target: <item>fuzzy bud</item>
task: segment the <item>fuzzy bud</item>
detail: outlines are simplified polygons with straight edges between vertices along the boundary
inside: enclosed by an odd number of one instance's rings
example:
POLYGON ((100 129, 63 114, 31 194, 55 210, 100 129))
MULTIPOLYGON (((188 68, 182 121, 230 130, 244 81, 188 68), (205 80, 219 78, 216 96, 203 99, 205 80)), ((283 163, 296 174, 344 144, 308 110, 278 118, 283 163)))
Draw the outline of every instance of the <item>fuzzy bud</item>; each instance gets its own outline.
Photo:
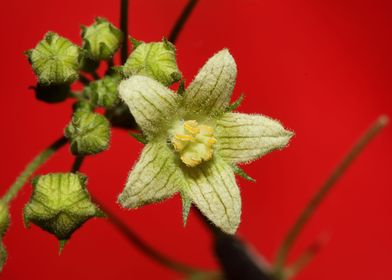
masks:
POLYGON ((96 154, 103 151, 107 149, 109 145, 110 135, 110 127, 109 122, 104 116, 97 113, 91 112, 87 110, 78 110, 75 111, 70 124, 66 127, 65 132, 65 136, 70 139, 71 145, 71 152, 75 155, 85 155, 96 154))
POLYGON ((115 104, 118 99, 118 92, 117 88, 121 80, 119 76, 105 76, 103 79, 94 81, 89 84, 85 89, 85 93, 86 97, 90 99, 92 104, 95 106, 109 108, 115 104))
POLYGON ((102 60, 106 60, 110 59, 119 48, 121 44, 123 37, 122 32, 105 19, 97 17, 94 24, 88 27, 82 26, 83 47, 88 53, 89 57, 93 60, 97 61, 102 60))
POLYGON ((81 49, 68 40, 52 32, 48 32, 45 36, 43 40, 39 42, 35 48, 26 52, 27 55, 40 84, 48 85, 53 84, 68 84, 73 82, 78 79, 78 71, 80 67, 81 55, 81 49))
POLYGON ((62 248, 71 235, 89 219, 95 217, 103 217, 102 213, 92 201, 86 189, 86 185, 87 177, 81 174, 69 173, 52 173, 43 176, 39 176, 33 179, 33 193, 29 202, 24 209, 24 219, 27 227, 32 223, 38 226, 44 230, 55 235, 58 239, 62 248))
POLYGON ((132 53, 127 60, 124 66, 120 67, 119 70, 126 78, 136 74, 150 77, 158 81, 167 86, 168 86, 181 79, 182 75, 178 68, 176 60, 176 51, 174 45, 169 42, 165 39, 161 42, 144 43, 131 39, 134 49, 132 53))

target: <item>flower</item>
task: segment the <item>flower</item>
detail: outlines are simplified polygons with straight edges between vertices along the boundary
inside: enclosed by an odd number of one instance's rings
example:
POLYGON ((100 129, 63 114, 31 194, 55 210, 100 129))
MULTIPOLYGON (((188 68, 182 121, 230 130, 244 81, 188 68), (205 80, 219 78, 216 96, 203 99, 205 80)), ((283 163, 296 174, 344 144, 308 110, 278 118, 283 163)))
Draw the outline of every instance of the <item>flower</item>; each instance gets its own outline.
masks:
POLYGON ((213 56, 203 67, 183 95, 177 94, 153 79, 142 76, 133 76, 121 83, 119 87, 119 95, 129 107, 132 114, 148 140, 148 143, 143 150, 139 160, 130 174, 125 187, 119 198, 120 205, 127 208, 134 208, 165 199, 179 192, 193 203, 207 218, 224 231, 231 234, 235 233, 240 222, 241 210, 241 199, 232 166, 236 164, 250 162, 274 150, 283 148, 287 145, 293 133, 284 129, 279 122, 264 116, 227 112, 227 109, 236 79, 237 70, 235 62, 228 50, 224 49, 213 56))

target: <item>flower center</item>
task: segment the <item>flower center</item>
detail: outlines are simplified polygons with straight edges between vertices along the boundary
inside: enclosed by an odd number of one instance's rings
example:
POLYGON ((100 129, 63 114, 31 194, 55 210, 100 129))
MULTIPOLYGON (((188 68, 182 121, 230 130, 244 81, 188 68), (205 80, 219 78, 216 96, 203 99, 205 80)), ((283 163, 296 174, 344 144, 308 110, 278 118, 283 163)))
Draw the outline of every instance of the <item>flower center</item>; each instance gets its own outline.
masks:
POLYGON ((208 125, 200 124, 194 120, 189 120, 185 121, 181 121, 175 128, 171 141, 176 152, 178 152, 182 161, 189 167, 194 167, 198 165, 203 161, 207 161, 211 159, 213 154, 213 146, 217 141, 214 135, 214 129, 208 125))

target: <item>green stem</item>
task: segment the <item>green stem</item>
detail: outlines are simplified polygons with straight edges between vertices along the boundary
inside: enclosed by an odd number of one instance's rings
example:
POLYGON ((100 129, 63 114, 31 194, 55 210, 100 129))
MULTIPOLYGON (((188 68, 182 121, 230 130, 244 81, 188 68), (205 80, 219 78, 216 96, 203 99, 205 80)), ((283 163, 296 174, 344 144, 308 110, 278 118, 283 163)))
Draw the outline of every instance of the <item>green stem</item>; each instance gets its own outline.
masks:
POLYGON ((129 5, 128 0, 121 0, 120 19, 120 27, 124 37, 123 40, 121 50, 121 64, 125 64, 126 61, 128 57, 128 9, 129 5))
POLYGON ((3 198, 6 202, 10 202, 11 200, 15 198, 20 189, 24 186, 27 181, 39 167, 43 164, 57 151, 67 143, 67 139, 65 137, 61 137, 50 145, 50 146, 39 154, 28 164, 23 172, 17 177, 15 181, 11 186, 6 193, 3 198))
POLYGON ((381 116, 365 133, 353 147, 342 161, 336 168, 320 189, 314 196, 300 215, 293 226, 289 231, 281 245, 278 251, 275 263, 275 272, 279 274, 282 270, 289 252, 298 236, 312 215, 320 204, 325 198, 335 184, 348 168, 351 164, 378 133, 385 127, 388 122, 388 118, 385 116, 381 116))
POLYGON ((195 7, 198 2, 198 0, 189 0, 188 3, 183 10, 172 29, 168 38, 168 40, 174 44, 177 40, 180 33, 195 7))

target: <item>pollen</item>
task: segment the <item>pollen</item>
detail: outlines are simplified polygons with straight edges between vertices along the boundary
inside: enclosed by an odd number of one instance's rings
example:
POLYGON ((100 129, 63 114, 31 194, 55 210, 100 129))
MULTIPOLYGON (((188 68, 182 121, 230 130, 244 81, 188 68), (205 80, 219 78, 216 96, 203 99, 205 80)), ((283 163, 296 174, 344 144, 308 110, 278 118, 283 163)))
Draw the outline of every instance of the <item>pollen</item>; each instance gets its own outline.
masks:
POLYGON ((170 140, 173 146, 174 150, 178 153, 181 160, 184 164, 190 167, 194 167, 198 165, 204 161, 207 161, 211 159, 213 155, 213 146, 217 141, 214 135, 214 128, 210 126, 204 124, 200 124, 195 120, 188 120, 179 122, 174 129, 170 140))

